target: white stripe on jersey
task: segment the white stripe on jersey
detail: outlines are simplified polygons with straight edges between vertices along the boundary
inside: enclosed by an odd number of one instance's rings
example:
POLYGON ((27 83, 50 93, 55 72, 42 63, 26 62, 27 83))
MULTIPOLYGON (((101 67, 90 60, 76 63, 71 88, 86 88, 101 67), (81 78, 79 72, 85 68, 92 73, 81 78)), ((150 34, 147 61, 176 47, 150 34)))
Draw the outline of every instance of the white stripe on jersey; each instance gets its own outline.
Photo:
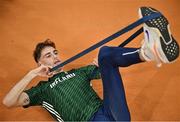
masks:
POLYGON ((56 114, 59 116, 60 116, 60 114, 52 108, 48 106, 45 104, 43 104, 43 107, 47 108, 51 110, 56 114))
POLYGON ((48 105, 53 108, 53 106, 45 101, 43 101, 43 103, 48 105))
POLYGON ((59 113, 58 112, 54 110, 52 105, 44 101, 43 102, 42 106, 48 111, 57 117, 57 119, 59 122, 63 122, 62 118, 61 118, 59 113))

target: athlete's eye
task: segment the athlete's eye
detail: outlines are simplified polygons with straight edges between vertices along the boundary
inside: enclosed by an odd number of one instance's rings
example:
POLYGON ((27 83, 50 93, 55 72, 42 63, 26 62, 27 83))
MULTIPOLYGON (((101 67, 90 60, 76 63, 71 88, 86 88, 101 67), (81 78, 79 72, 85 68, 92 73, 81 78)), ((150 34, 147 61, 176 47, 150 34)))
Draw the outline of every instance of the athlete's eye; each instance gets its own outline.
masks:
POLYGON ((58 51, 56 49, 54 52, 55 55, 58 55, 58 51))
POLYGON ((52 56, 49 54, 45 56, 47 57, 45 58, 50 58, 52 56))

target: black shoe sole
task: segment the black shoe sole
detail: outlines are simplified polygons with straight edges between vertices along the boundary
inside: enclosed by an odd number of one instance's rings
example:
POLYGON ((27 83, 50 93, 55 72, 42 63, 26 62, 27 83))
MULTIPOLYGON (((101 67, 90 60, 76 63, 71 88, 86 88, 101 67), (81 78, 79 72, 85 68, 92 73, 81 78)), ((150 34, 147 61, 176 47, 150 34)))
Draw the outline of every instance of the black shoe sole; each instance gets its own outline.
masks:
MULTIPOLYGON (((168 62, 166 63, 171 62, 178 58, 179 54, 179 46, 178 44, 171 34, 169 28, 168 29, 169 24, 168 20, 162 15, 162 16, 149 20, 145 22, 146 25, 151 28, 151 27, 154 28, 158 29, 161 34, 160 37, 160 41, 161 47, 168 61, 168 62)), ((153 8, 149 7, 141 7, 140 9, 142 17, 152 15, 150 14, 156 13, 160 13, 159 11, 153 8)))

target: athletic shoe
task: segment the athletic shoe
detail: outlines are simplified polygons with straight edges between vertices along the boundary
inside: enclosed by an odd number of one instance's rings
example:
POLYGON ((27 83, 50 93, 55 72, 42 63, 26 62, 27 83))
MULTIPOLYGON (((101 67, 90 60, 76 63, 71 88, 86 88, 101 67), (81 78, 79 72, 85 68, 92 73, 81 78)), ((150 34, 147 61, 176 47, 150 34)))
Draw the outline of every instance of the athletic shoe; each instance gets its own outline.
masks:
MULTIPOLYGON (((161 65, 161 63, 168 63, 172 62, 179 57, 179 46, 175 39, 173 37, 170 30, 170 26, 168 21, 163 15, 161 16, 147 21, 143 24, 144 34, 144 41, 141 48, 141 53, 145 60, 148 61, 155 61, 159 64, 157 65, 161 65)), ((154 13, 160 12, 153 8, 149 7, 141 7, 139 10, 139 16, 141 17, 148 16, 154 13)))

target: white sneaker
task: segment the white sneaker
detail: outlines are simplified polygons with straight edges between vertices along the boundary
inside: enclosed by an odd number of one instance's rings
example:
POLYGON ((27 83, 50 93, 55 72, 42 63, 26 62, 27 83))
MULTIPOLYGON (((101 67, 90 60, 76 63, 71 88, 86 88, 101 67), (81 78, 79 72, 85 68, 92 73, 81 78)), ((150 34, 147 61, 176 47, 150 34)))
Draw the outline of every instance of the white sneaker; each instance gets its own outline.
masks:
MULTIPOLYGON (((168 21, 162 14, 162 16, 152 19, 148 21, 143 24, 144 34, 144 41, 141 48, 141 53, 145 60, 148 61, 156 61, 159 67, 161 64, 162 63, 169 63, 175 60, 179 55, 179 46, 171 34, 168 21)), ((139 16, 142 17, 147 16, 154 13, 159 12, 160 14, 160 12, 152 8, 148 7, 141 7, 139 10, 139 16)))

